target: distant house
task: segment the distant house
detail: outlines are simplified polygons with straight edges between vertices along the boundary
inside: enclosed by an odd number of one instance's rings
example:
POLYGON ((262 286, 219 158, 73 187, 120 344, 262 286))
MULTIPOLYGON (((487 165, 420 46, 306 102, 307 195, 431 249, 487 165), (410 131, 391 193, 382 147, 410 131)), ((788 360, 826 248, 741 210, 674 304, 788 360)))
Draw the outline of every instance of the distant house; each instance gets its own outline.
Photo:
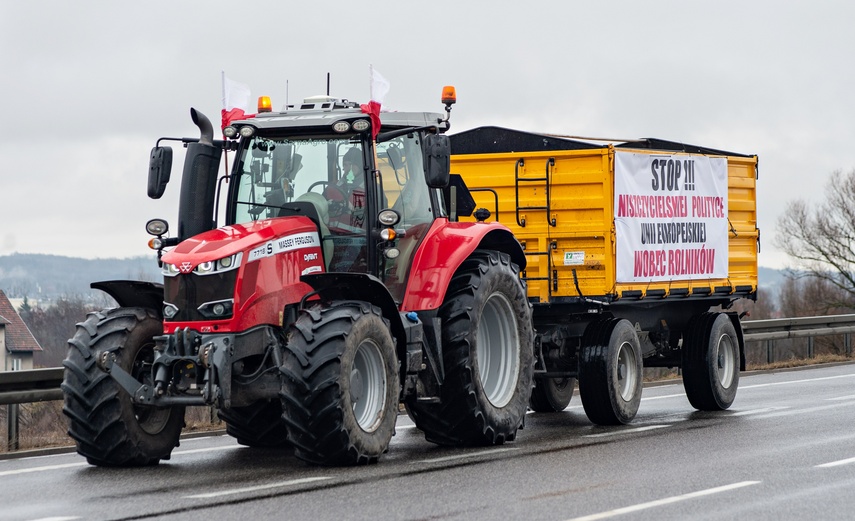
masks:
POLYGON ((25 370, 33 369, 33 356, 35 352, 41 352, 42 348, 20 316, 14 308, 4 292, 0 289, 0 371, 25 370))

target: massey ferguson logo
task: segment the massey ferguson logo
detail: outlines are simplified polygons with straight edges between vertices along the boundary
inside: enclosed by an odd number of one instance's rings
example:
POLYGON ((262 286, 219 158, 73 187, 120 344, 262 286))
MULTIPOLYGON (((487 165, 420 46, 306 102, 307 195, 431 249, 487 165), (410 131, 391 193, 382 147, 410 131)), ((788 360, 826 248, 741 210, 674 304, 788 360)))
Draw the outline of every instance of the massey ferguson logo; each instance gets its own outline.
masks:
POLYGON ((182 274, 183 273, 190 273, 192 270, 192 264, 189 262, 182 262, 179 268, 182 274))

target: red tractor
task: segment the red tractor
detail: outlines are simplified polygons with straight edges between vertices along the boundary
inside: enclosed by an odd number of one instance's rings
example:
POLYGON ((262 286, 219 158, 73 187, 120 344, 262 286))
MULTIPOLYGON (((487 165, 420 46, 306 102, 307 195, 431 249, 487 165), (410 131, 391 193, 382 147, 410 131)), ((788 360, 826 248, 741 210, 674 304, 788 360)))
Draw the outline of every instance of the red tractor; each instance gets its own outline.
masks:
MULTIPOLYGON (((110 466, 151 465, 168 458, 179 440, 186 406, 213 406, 239 444, 262 447, 292 446, 300 459, 316 464, 343 465, 375 462, 389 446, 401 402, 428 440, 443 445, 491 445, 513 440, 522 423, 532 390, 534 331, 525 287, 518 274, 527 261, 519 243, 507 228, 497 223, 457 221, 457 215, 470 215, 475 206, 461 178, 449 174, 448 118, 454 98, 452 89, 443 97, 446 113, 385 112, 379 129, 357 103, 326 97, 310 98, 294 109, 265 113, 231 124, 216 141, 210 120, 193 108, 190 113, 201 137, 179 139, 187 149, 182 180, 176 237, 170 237, 165 220, 153 219, 146 224, 163 270, 164 282, 110 281, 91 284, 113 296, 119 307, 90 314, 70 341, 63 384, 64 408, 77 449, 91 464, 110 466), (217 178, 222 151, 236 152, 230 174, 217 178)), ((151 153, 148 196, 159 199, 169 181, 173 151, 158 144, 151 153)))

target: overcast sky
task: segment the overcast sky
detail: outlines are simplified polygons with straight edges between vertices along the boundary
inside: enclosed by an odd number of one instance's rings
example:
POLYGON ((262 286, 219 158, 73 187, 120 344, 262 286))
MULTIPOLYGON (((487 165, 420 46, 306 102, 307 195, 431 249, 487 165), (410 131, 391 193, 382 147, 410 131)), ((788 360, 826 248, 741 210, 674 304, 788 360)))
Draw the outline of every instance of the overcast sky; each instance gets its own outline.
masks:
POLYGON ((358 1, 293 2, 55 1, 0 0, 0 97, 5 130, 0 146, 2 181, 0 185, 0 254, 41 253, 91 258, 147 255, 145 223, 151 217, 165 217, 175 226, 181 157, 177 155, 172 182, 161 201, 146 198, 148 152, 160 136, 198 136, 188 114, 192 105, 217 122, 221 104, 220 72, 251 87, 252 95, 270 94, 275 107, 326 91, 326 72, 331 73, 331 94, 363 102, 369 98, 369 63, 392 83, 385 105, 398 110, 441 111, 441 86, 455 84, 459 98, 452 115, 454 132, 487 124, 532 131, 615 138, 654 137, 759 155, 758 207, 762 237, 761 266, 784 267, 789 260, 773 247, 777 218, 791 199, 822 200, 826 180, 833 171, 855 169, 855 29, 855 3, 848 1, 552 1, 465 0, 460 2, 358 1))

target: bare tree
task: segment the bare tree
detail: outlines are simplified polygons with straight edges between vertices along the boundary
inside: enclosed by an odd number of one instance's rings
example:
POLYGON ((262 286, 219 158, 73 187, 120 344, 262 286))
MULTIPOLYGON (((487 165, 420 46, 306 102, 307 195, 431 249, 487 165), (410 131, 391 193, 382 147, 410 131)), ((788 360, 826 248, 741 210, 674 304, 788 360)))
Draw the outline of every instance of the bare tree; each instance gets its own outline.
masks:
POLYGON ((824 281, 840 291, 822 292, 816 295, 828 308, 855 308, 855 169, 844 175, 841 171, 835 171, 826 186, 824 202, 813 204, 800 200, 790 201, 786 211, 778 220, 776 244, 796 261, 795 268, 810 277, 824 281))

